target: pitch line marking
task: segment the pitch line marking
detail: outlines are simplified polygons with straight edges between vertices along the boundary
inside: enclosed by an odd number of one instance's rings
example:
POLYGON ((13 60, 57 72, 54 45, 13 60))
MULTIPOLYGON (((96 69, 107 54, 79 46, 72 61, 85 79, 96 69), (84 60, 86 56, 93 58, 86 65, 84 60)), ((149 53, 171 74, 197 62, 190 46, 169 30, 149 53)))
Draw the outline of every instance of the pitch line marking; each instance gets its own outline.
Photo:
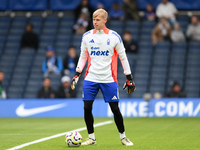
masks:
MULTIPOLYGON (((21 145, 16 146, 9 149, 6 150, 16 150, 30 145, 42 142, 48 140, 62 136, 68 134, 66 133, 70 131, 68 131, 63 133, 62 133, 47 137, 36 140, 31 142, 25 143, 21 145)), ((101 122, 94 125, 94 127, 97 127, 113 123, 113 121, 104 121, 106 122, 101 122)), ((86 130, 86 127, 81 127, 83 128, 80 128, 72 130, 73 131, 79 131, 77 132, 82 131, 86 130)))

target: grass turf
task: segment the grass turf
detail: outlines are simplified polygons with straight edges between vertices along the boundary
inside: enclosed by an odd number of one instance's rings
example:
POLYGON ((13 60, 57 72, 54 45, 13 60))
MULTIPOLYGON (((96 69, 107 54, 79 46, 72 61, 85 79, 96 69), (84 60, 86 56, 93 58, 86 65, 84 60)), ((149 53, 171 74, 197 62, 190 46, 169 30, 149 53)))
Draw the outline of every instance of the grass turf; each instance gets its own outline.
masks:
MULTIPOLYGON (((108 125, 102 126, 95 128, 95 134, 97 141, 97 145, 87 146, 81 146, 76 149, 85 150, 120 150, 124 149, 145 150, 200 150, 200 118, 125 118, 124 120, 126 132, 127 137, 135 144, 131 147, 127 147, 121 144, 119 137, 119 134, 114 123, 108 125)), ((0 150, 4 150, 15 146, 53 135, 64 132, 83 127, 85 127, 85 124, 83 118, 0 118, 0 150)), ((20 149, 23 150, 59 150, 74 149, 67 146, 64 141, 64 136, 56 138, 39 143, 37 143, 20 149)), ((114 120, 111 118, 95 118, 95 123, 103 122, 109 120, 114 120)), ((81 136, 82 134, 84 141, 88 136, 86 131, 81 131, 81 136)))

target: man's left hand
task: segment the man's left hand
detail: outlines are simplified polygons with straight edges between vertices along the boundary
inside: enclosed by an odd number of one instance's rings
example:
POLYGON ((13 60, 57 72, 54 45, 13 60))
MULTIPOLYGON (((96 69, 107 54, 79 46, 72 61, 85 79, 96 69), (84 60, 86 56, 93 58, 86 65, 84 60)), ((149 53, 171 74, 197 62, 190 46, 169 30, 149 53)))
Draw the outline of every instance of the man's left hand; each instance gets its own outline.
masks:
POLYGON ((126 75, 126 79, 127 78, 125 83, 123 87, 123 90, 127 89, 127 93, 131 93, 134 92, 134 91, 136 87, 132 77, 132 75, 126 75))

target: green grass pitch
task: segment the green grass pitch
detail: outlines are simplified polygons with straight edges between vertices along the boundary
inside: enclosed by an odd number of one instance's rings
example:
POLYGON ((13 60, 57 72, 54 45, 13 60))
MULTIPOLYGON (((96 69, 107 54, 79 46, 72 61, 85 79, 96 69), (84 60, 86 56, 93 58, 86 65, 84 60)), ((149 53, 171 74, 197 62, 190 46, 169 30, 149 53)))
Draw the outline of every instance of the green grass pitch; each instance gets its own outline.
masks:
MULTIPOLYGON (((119 134, 114 123, 99 127, 95 128, 95 134, 97 141, 97 145, 85 146, 81 146, 74 149, 87 150, 144 150, 200 150, 200 118, 124 118, 125 127, 127 136, 134 144, 134 146, 128 147, 122 145, 119 138, 119 134)), ((4 150, 10 148, 29 142, 46 137, 83 127, 85 127, 85 124, 83 118, 0 118, 0 150, 4 150)), ((20 149, 21 150, 69 150, 75 148, 67 147, 64 141, 65 136, 64 136, 34 144, 20 149)), ((95 123, 104 122, 104 121, 113 120, 113 118, 95 118, 95 123)), ((84 141, 87 137, 87 131, 81 131, 81 136, 82 134, 84 141)))

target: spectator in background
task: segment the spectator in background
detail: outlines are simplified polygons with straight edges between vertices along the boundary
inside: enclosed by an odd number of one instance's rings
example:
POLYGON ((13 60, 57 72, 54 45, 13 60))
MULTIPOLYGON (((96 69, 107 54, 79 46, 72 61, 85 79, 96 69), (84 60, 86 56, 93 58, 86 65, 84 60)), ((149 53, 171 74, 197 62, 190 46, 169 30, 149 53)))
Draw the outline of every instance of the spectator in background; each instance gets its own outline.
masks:
POLYGON ((43 87, 39 90, 37 94, 37 98, 55 98, 55 93, 53 89, 51 87, 51 80, 48 78, 44 78, 43 83, 43 87))
POLYGON ((191 23, 188 25, 186 33, 187 37, 189 40, 200 41, 200 26, 199 21, 197 16, 192 16, 191 19, 191 23))
POLYGON ((144 19, 151 21, 155 21, 156 19, 156 15, 152 4, 148 3, 150 4, 147 4, 146 9, 144 16, 144 19))
POLYGON ((59 98, 75 98, 76 96, 76 90, 72 90, 71 87, 71 81, 70 77, 66 76, 63 76, 61 80, 62 83, 59 87, 57 92, 56 93, 56 97, 59 98))
POLYGON ((0 99, 6 99, 7 97, 6 92, 3 86, 4 74, 4 72, 2 71, 0 71, 0 99))
POLYGON ((181 42, 185 41, 185 37, 183 31, 181 29, 179 24, 177 22, 176 24, 175 22, 174 27, 171 33, 171 40, 174 42, 181 42))
POLYGON ((161 99, 162 98, 162 94, 158 92, 155 92, 153 96, 154 99, 161 99))
POLYGON ((102 3, 98 3, 97 8, 100 9, 105 9, 104 5, 102 3))
POLYGON ((82 34, 86 32, 87 31, 89 26, 89 22, 87 18, 88 18, 86 14, 85 13, 81 13, 78 19, 77 18, 77 22, 74 24, 73 28, 76 34, 82 34))
POLYGON ((156 10, 156 14, 159 19, 163 18, 164 16, 170 23, 174 24, 176 21, 176 15, 178 12, 174 4, 172 3, 167 0, 162 0, 162 2, 157 6, 156 10))
POLYGON ((176 81, 175 81, 172 86, 170 91, 164 96, 167 97, 172 97, 170 98, 175 97, 179 98, 178 97, 180 98, 181 97, 186 97, 186 95, 184 91, 182 91, 182 90, 179 83, 176 81))
POLYGON ((126 52, 137 53, 138 47, 137 49, 138 46, 136 42, 132 39, 132 35, 130 31, 125 31, 123 34, 123 40, 124 46, 126 50, 126 52))
POLYGON ((125 13, 125 19, 129 20, 133 20, 131 19, 135 20, 139 20, 139 17, 137 7, 137 1, 135 0, 123 0, 123 6, 122 4, 124 15, 125 13))
POLYGON ((161 19, 161 20, 156 26, 153 30, 152 33, 152 39, 153 45, 157 44, 158 41, 169 40, 170 38, 171 31, 171 27, 167 20, 164 18, 161 19))
POLYGON ((71 46, 68 50, 67 56, 65 57, 63 62, 64 66, 64 75, 69 75, 70 77, 74 75, 76 71, 76 67, 78 62, 78 58, 77 54, 76 49, 75 47, 71 46))
POLYGON ((50 46, 49 45, 46 49, 46 57, 43 62, 42 69, 43 72, 45 77, 46 77, 50 74, 56 74, 60 75, 60 73, 61 73, 63 69, 63 65, 62 60, 61 58, 55 55, 55 51, 54 47, 50 46))
POLYGON ((90 18, 92 18, 92 15, 94 11, 93 9, 89 4, 89 0, 81 0, 81 4, 77 6, 75 10, 74 9, 75 19, 76 23, 78 19, 83 12, 86 16, 88 21, 90 22, 91 21, 90 18))
POLYGON ((109 12, 109 18, 112 20, 123 20, 124 19, 124 15, 123 11, 120 7, 120 5, 116 2, 114 2, 110 11, 109 12))
POLYGON ((39 45, 39 41, 38 37, 36 33, 34 33, 33 29, 33 25, 31 24, 27 24, 26 27, 26 29, 21 38, 21 42, 20 47, 22 49, 28 49, 32 48, 36 50, 37 50, 39 45))

